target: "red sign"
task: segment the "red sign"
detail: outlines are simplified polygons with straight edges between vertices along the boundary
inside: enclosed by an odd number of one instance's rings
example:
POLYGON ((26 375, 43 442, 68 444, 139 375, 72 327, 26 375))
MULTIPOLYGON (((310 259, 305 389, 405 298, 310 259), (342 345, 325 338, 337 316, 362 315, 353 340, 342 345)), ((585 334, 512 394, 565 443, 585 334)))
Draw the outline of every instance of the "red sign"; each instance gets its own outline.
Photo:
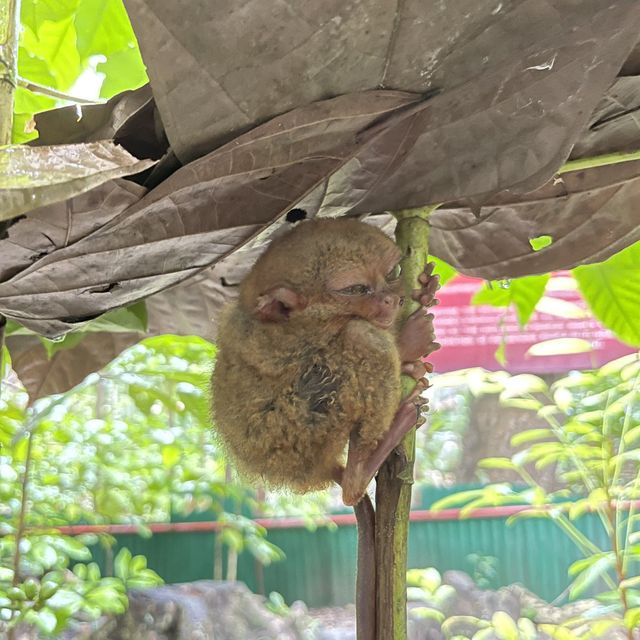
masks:
MULTIPOLYGON (((435 371, 440 373, 472 367, 481 367, 491 370, 505 369, 512 373, 564 373, 572 369, 596 368, 609 361, 637 351, 631 347, 621 343, 593 317, 567 318, 536 311, 523 331, 520 327, 514 310, 483 305, 471 305, 471 299, 480 287, 481 280, 458 275, 437 293, 441 303, 433 309, 437 339, 443 347, 428 359, 434 363, 435 371), (593 350, 586 353, 546 356, 533 356, 526 353, 533 344, 548 340, 566 337, 583 339, 591 343, 593 350), (499 364, 494 355, 504 337, 506 341, 505 351, 507 362, 504 367, 499 364)), ((546 292, 545 296, 565 300, 586 309, 585 304, 577 290, 568 287, 546 292)), ((566 282, 572 282, 566 278, 560 278, 566 282)))

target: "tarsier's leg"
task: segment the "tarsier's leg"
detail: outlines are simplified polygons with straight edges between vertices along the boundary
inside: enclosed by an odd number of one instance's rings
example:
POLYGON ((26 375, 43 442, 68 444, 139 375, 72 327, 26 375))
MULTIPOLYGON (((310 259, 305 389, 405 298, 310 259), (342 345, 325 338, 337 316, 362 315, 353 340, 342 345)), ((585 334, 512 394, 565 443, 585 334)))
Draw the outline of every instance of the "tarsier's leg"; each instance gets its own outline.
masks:
POLYGON ((420 395, 428 385, 425 379, 418 381, 414 390, 409 397, 402 402, 396 413, 389 429, 373 451, 363 448, 360 443, 358 433, 354 432, 350 438, 347 457, 347 462, 340 481, 343 495, 343 502, 347 505, 357 504, 364 494, 368 485, 371 481, 384 461, 398 445, 411 428, 415 426, 420 414, 420 407, 424 403, 420 395))
POLYGON ((429 385, 423 377, 427 371, 432 371, 432 366, 420 359, 439 349, 440 345, 434 341, 433 315, 426 310, 436 304, 435 294, 439 287, 439 277, 433 275, 434 263, 429 263, 419 277, 420 288, 413 291, 412 297, 421 304, 420 308, 411 315, 403 327, 398 340, 398 348, 402 363, 402 371, 417 380, 416 386, 410 396, 402 401, 388 430, 373 452, 359 445, 357 431, 352 434, 349 443, 347 464, 340 483, 343 491, 343 501, 348 505, 357 503, 382 464, 420 417, 420 406, 425 402, 420 395, 429 385))

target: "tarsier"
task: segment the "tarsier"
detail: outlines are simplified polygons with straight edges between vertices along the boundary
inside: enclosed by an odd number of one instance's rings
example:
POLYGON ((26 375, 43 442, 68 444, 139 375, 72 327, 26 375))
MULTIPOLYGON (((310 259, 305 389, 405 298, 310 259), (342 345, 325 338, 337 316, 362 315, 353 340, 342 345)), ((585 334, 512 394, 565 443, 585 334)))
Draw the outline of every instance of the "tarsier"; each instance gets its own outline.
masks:
POLYGON ((412 296, 422 305, 399 329, 397 319, 402 300, 399 277, 400 250, 384 233, 372 226, 351 218, 306 220, 272 242, 240 286, 239 300, 226 310, 220 324, 217 361, 213 377, 214 422, 223 443, 242 474, 257 478, 268 485, 303 492, 324 488, 333 481, 340 483, 345 504, 354 505, 361 499, 381 464, 417 420, 427 367, 420 359, 440 347, 434 340, 432 316, 426 309, 433 304, 438 282, 430 264, 421 275, 412 296), (418 381, 413 395, 401 401, 400 373, 407 373, 418 381))

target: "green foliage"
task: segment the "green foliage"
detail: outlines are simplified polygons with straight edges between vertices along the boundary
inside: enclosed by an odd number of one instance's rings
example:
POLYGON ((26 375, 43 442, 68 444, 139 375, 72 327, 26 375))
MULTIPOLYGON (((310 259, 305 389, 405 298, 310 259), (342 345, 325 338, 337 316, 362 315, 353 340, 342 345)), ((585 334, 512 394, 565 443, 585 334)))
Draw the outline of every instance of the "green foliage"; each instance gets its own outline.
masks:
POLYGON ((473 296, 472 303, 476 305, 487 304, 496 307, 508 307, 512 305, 515 307, 520 325, 525 327, 543 294, 550 276, 546 274, 513 279, 509 281, 487 283, 473 296))
POLYGON ((606 327, 613 331, 619 339, 633 346, 640 346, 640 324, 638 320, 638 309, 640 297, 640 243, 639 241, 601 263, 577 267, 573 272, 583 296, 596 318, 606 327))
POLYGON ((23 620, 48 633, 58 633, 76 616, 122 611, 127 606, 126 589, 158 585, 159 577, 146 566, 146 559, 122 549, 113 561, 114 576, 101 576, 91 549, 98 543, 109 550, 116 540, 106 534, 74 537, 57 533, 54 527, 81 522, 98 524, 135 523, 145 532, 145 522, 168 521, 172 514, 212 509, 222 524, 221 542, 235 553, 248 552, 265 565, 285 558, 282 551, 266 540, 266 530, 247 517, 227 511, 230 503, 239 511, 255 506, 252 491, 225 480, 225 465, 214 442, 210 427, 208 388, 215 347, 202 339, 161 336, 148 339, 123 353, 100 374, 92 374, 82 384, 64 395, 38 400, 32 408, 27 408, 27 396, 14 385, 4 384, 0 404, 0 619, 13 625, 23 620), (13 578, 17 538, 19 542, 19 577, 13 578), (26 502, 21 488, 26 469, 28 473, 26 502), (20 524, 21 508, 26 504, 24 528, 20 524))
POLYGON ((440 282, 441 286, 443 286, 457 275, 457 271, 452 267, 442 260, 434 256, 429 255, 428 260, 430 262, 434 262, 435 266, 434 273, 440 276, 440 282))
POLYGON ((531 246, 535 251, 539 251, 544 248, 552 244, 553 240, 552 236, 546 235, 542 235, 535 238, 531 238, 529 241, 531 246))
MULTIPOLYGON (((18 73, 23 79, 52 89, 86 98, 108 98, 124 90, 137 88, 146 82, 146 73, 133 31, 121 0, 21 0, 21 32, 18 59, 18 73)), ((38 137, 31 124, 33 114, 65 104, 53 98, 18 87, 15 96, 13 141, 17 144, 38 137)))
POLYGON ((452 640, 472 639, 477 640, 534 640, 539 637, 534 623, 525 617, 514 620, 506 613, 502 611, 495 612, 490 620, 468 615, 455 615, 446 617, 444 611, 448 610, 457 597, 455 589, 451 585, 443 584, 440 574, 434 567, 426 569, 412 569, 407 572, 407 599, 415 603, 423 603, 419 606, 412 606, 410 612, 411 618, 428 619, 438 624, 445 638, 452 640))
MULTIPOLYGON (((583 373, 575 372, 549 386, 537 376, 515 376, 496 381, 495 373, 484 387, 484 393, 498 393, 503 404, 531 410, 547 421, 549 427, 528 430, 513 436, 512 445, 518 450, 509 458, 490 458, 482 461, 483 467, 514 471, 528 487, 523 490, 515 490, 508 484, 497 484, 448 496, 434 505, 435 510, 464 504, 463 515, 481 507, 515 504, 531 505, 527 509, 510 518, 509 523, 523 518, 540 517, 551 519, 567 534, 585 556, 570 567, 573 580, 568 594, 573 598, 584 596, 587 590, 599 589, 602 608, 591 609, 589 624, 592 630, 596 624, 604 628, 616 623, 609 614, 613 610, 621 611, 628 629, 632 628, 640 602, 640 517, 637 512, 640 489, 638 466, 640 459, 640 358, 636 353, 609 363, 598 370, 583 373), (583 534, 576 520, 586 512, 597 513, 610 541, 610 548, 600 548, 583 534), (530 464, 540 469, 554 464, 565 488, 549 493, 533 479, 528 470, 530 464)), ((571 626, 553 628, 553 637, 586 638, 571 626)))

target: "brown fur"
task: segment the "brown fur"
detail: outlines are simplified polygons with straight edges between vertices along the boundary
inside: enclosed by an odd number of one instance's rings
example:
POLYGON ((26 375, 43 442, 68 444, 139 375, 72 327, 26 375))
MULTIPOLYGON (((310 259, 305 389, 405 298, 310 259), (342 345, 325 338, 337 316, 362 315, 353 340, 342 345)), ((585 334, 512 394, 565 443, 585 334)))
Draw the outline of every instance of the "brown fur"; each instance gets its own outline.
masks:
POLYGON ((329 281, 344 276, 385 288, 385 277, 400 257, 398 247, 379 230, 353 219, 306 221, 273 242, 241 285, 240 301, 227 308, 220 325, 218 357, 213 378, 215 427, 242 474, 260 478, 268 484, 305 492, 325 487, 335 478, 351 433, 357 431, 362 449, 373 450, 390 425, 400 400, 400 359, 395 343, 395 328, 383 329, 369 322, 365 315, 372 313, 370 301, 359 296, 337 301, 326 293, 329 281), (277 287, 287 287, 305 298, 308 306, 281 322, 264 322, 253 313, 259 296, 277 287))

